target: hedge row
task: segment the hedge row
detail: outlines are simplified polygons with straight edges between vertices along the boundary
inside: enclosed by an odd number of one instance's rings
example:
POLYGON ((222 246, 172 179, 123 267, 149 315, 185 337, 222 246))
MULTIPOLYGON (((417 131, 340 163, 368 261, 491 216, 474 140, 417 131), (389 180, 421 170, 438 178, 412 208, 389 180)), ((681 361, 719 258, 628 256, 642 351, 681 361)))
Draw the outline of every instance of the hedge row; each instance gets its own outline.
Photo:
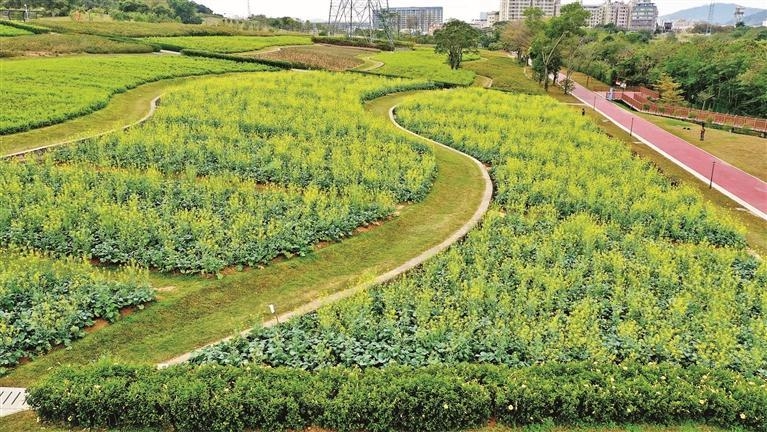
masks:
POLYGON ((393 51, 397 47, 408 47, 412 48, 413 44, 400 41, 394 41, 394 45, 390 45, 388 41, 380 40, 375 40, 371 41, 366 39, 356 38, 345 38, 322 36, 314 36, 311 41, 315 43, 345 46, 378 49, 384 51, 393 51))
POLYGON ((22 22, 7 20, 0 20, 0 24, 28 31, 35 34, 41 34, 50 33, 51 31, 50 29, 43 27, 27 24, 22 22))
POLYGON ((469 428, 485 424, 492 418, 505 425, 516 426, 546 422, 561 424, 596 423, 654 423, 665 424, 691 421, 767 432, 767 382, 756 378, 748 380, 730 371, 668 365, 596 365, 587 363, 549 364, 516 369, 501 366, 468 364, 453 366, 438 365, 417 369, 396 366, 368 370, 333 368, 313 373, 295 369, 178 366, 162 370, 103 363, 85 367, 61 369, 29 392, 28 401, 42 419, 86 427, 144 427, 185 431, 240 431, 246 428, 265 430, 301 429, 313 425, 340 431, 445 431, 469 428))
POLYGON ((318 69, 313 66, 297 62, 291 62, 279 60, 274 60, 262 58, 238 56, 229 54, 215 53, 207 51, 185 49, 180 50, 182 55, 227 60, 246 63, 256 63, 283 69, 300 69, 305 70, 318 69))

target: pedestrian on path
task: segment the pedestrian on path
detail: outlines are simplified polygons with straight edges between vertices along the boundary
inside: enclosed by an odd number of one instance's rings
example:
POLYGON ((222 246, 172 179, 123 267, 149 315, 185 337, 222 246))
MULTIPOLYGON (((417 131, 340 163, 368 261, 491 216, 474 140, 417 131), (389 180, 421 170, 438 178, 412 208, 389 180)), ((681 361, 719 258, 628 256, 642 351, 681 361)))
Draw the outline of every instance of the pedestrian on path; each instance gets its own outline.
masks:
POLYGON ((585 108, 582 108, 582 116, 585 116, 585 108))
POLYGON ((705 131, 705 125, 703 124, 701 124, 700 137, 700 141, 704 141, 705 131))

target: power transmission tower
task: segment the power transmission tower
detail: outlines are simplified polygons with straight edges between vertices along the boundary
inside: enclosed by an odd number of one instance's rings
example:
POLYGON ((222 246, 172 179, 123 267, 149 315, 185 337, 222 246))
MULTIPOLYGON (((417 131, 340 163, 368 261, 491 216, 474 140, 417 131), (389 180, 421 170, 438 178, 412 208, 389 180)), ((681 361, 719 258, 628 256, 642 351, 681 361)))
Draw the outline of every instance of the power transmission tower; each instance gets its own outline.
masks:
POLYGON ((393 15, 389 10, 388 0, 331 0, 328 19, 328 28, 329 34, 344 34, 348 37, 354 37, 358 29, 371 40, 375 37, 376 31, 382 31, 389 43, 393 44, 392 20, 393 15))
POLYGON ((714 13, 715 1, 712 1, 709 6, 707 22, 707 27, 706 34, 709 35, 711 34, 711 29, 713 22, 714 13))
POLYGON ((743 22, 743 18, 745 14, 745 10, 744 7, 740 6, 736 6, 735 12, 734 13, 735 25, 736 27, 743 22))

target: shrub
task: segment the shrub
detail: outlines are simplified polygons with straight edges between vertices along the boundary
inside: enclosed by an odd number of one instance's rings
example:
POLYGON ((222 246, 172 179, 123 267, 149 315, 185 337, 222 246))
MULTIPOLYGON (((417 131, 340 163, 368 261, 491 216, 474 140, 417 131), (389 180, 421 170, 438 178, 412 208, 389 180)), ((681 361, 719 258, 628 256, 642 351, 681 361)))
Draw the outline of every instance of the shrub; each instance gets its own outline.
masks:
POLYGON ((436 365, 417 369, 396 366, 368 370, 333 368, 313 373, 285 368, 243 368, 212 366, 195 368, 185 365, 158 370, 148 367, 130 367, 102 362, 91 366, 62 368, 30 390, 28 401, 42 419, 87 427, 142 427, 171 428, 178 431, 238 431, 248 428, 270 431, 302 428, 312 425, 346 431, 366 430, 372 432, 396 430, 445 431, 475 427, 495 418, 503 425, 517 426, 547 422, 566 424, 589 422, 650 422, 667 424, 690 421, 767 431, 767 382, 758 378, 746 378, 731 371, 663 364, 658 365, 573 363, 563 364, 554 363, 520 368, 486 365, 436 365))

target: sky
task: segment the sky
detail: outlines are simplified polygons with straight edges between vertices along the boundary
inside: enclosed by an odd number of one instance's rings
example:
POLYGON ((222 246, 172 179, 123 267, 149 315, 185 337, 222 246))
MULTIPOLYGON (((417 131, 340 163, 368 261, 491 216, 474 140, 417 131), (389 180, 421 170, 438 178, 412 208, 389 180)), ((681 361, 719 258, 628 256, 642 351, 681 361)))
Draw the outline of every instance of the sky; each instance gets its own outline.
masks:
MULTIPOLYGON (((330 0, 250 0, 251 14, 262 14, 273 17, 288 16, 303 19, 327 19, 330 4, 330 0)), ((479 12, 498 10, 501 0, 389 0, 389 5, 393 7, 404 6, 444 6, 444 19, 455 18, 467 21, 479 17, 479 12)), ((217 12, 230 16, 247 16, 247 0, 196 0, 217 12)), ((708 4, 708 0, 654 0, 658 6, 660 15, 665 15, 684 9, 708 4)), ((716 0, 723 3, 735 3, 745 7, 767 8, 767 0, 716 0)), ((600 4, 604 0, 584 0, 584 4, 600 4)), ((562 0, 563 5, 577 0, 562 0)))

